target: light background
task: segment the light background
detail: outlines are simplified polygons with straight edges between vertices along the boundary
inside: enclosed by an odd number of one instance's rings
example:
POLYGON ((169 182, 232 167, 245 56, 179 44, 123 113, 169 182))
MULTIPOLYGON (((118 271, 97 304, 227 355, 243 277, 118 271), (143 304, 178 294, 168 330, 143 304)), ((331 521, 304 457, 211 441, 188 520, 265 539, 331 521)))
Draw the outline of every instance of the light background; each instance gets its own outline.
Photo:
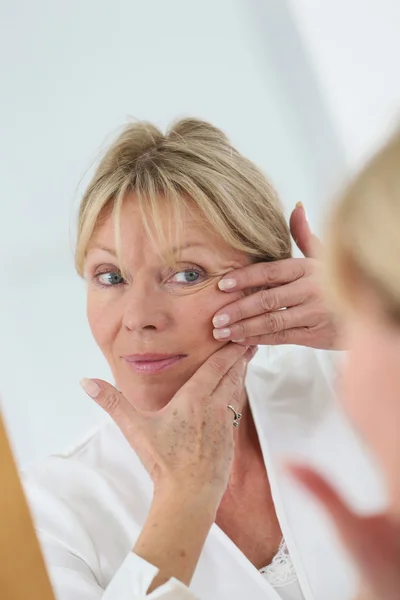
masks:
POLYGON ((0 137, 1 243, 2 281, 0 299, 0 390, 5 417, 20 466, 71 442, 105 417, 80 389, 77 381, 84 376, 111 378, 106 364, 92 341, 86 321, 84 286, 73 270, 74 219, 80 195, 98 153, 128 118, 147 119, 164 128, 175 117, 194 116, 205 118, 225 130, 239 149, 263 168, 278 188, 288 214, 299 199, 305 204, 313 228, 320 233, 326 207, 347 174, 357 167, 397 122, 400 103, 400 79, 398 75, 400 8, 399 0, 145 0, 70 0, 64 3, 47 0, 0 0, 0 60, 1 86, 0 137))

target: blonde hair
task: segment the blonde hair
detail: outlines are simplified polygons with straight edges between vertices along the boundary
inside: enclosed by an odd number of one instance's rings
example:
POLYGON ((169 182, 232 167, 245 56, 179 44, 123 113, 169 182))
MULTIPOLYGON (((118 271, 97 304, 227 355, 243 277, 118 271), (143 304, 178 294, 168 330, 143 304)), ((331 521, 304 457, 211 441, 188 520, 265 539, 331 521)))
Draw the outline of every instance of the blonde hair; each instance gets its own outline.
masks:
POLYGON ((153 237, 155 230, 157 241, 165 241, 166 232, 162 222, 160 208, 167 201, 172 208, 174 233, 179 236, 182 208, 194 202, 205 219, 230 246, 251 256, 254 261, 271 261, 291 257, 290 234, 276 192, 261 171, 233 147, 223 132, 207 123, 197 119, 184 119, 177 122, 164 134, 151 124, 144 122, 129 124, 105 153, 81 201, 79 212, 75 262, 78 273, 83 276, 87 249, 96 227, 104 215, 113 214, 117 241, 117 253, 120 248, 119 225, 122 205, 128 194, 134 194, 140 208, 147 234, 153 237))
POLYGON ((400 323, 400 131, 369 161, 369 163, 351 183, 334 208, 327 236, 327 267, 328 285, 338 308, 345 311, 357 309, 356 287, 359 282, 367 283, 378 298, 387 317, 400 323))

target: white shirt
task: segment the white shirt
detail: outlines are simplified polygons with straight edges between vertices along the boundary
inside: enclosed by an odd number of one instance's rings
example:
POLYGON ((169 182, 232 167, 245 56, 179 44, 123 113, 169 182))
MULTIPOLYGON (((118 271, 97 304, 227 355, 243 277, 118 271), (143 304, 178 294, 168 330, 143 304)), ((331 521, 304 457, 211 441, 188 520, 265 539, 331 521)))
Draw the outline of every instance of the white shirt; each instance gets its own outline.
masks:
POLYGON ((134 451, 111 420, 78 446, 66 453, 55 455, 30 466, 24 474, 24 484, 57 600, 137 600, 159 598, 163 600, 218 600, 244 600, 352 600, 357 588, 356 576, 335 535, 329 520, 323 512, 281 469, 281 459, 289 457, 317 465, 355 506, 374 510, 382 503, 382 490, 372 464, 335 401, 331 383, 332 369, 330 353, 297 347, 269 347, 263 366, 249 365, 246 387, 262 450, 277 515, 297 577, 286 585, 274 587, 250 562, 216 524, 211 527, 189 589, 173 578, 146 596, 146 591, 157 572, 156 568, 133 553, 132 549, 144 523, 152 500, 152 482, 134 451))

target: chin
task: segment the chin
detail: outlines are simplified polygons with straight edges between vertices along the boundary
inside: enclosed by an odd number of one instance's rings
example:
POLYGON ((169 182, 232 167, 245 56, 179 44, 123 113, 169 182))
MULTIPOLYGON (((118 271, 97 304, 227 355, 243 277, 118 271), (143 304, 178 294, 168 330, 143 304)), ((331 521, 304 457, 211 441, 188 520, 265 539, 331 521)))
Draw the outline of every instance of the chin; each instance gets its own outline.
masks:
POLYGON ((128 401, 135 407, 142 410, 155 411, 160 410, 165 407, 184 384, 186 380, 180 382, 175 379, 173 382, 162 381, 158 378, 145 377, 141 380, 132 381, 131 377, 129 382, 125 380, 118 385, 118 380, 116 380, 118 388, 128 401))

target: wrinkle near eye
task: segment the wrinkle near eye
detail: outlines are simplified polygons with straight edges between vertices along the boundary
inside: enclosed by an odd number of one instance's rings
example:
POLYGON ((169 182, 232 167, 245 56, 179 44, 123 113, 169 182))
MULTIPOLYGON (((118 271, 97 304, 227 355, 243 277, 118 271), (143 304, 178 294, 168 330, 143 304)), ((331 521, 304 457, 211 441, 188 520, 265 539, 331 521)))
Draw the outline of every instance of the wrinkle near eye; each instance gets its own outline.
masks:
POLYGON ((225 273, 223 274, 218 274, 212 275, 208 274, 206 281, 198 283, 194 283, 193 285, 177 287, 176 285, 171 287, 168 292, 173 295, 184 296, 194 294, 207 288, 211 287, 215 287, 217 281, 221 279, 225 273))

